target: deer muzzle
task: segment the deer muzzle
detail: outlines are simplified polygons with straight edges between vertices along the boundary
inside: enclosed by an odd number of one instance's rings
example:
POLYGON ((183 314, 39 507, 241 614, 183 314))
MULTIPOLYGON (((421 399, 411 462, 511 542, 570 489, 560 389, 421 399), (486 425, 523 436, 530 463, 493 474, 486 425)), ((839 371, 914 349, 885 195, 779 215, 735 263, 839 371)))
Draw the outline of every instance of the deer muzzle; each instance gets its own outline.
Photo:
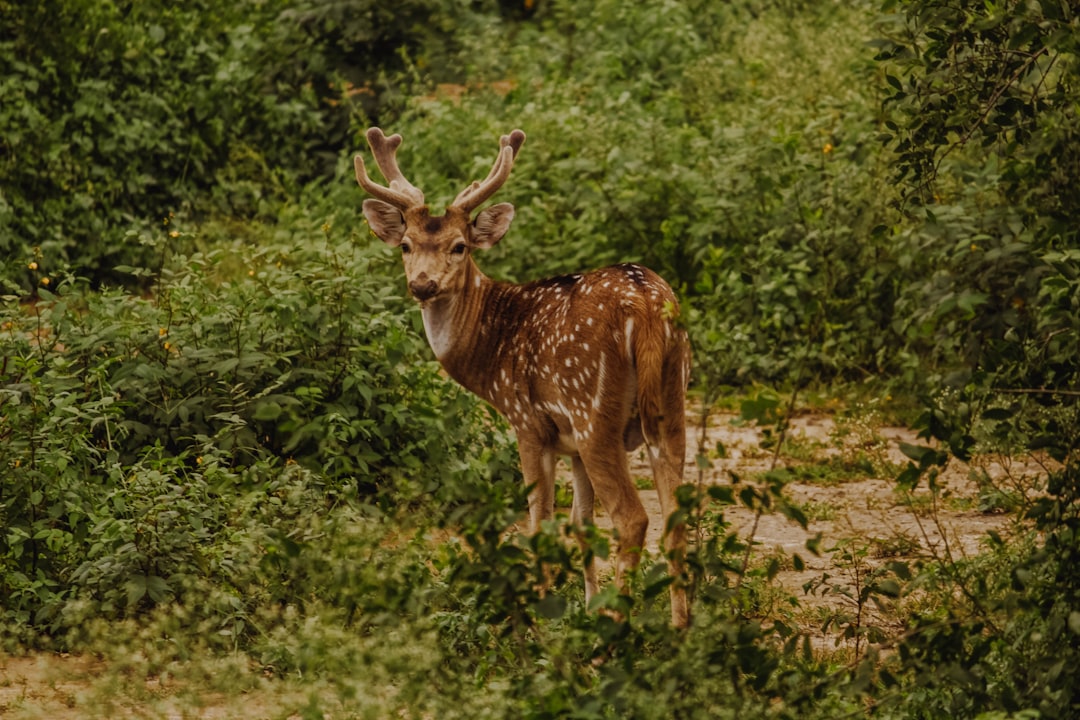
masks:
POLYGON ((421 302, 427 301, 436 295, 439 289, 438 284, 433 280, 427 277, 425 273, 416 279, 409 282, 408 287, 410 292, 415 299, 421 302))

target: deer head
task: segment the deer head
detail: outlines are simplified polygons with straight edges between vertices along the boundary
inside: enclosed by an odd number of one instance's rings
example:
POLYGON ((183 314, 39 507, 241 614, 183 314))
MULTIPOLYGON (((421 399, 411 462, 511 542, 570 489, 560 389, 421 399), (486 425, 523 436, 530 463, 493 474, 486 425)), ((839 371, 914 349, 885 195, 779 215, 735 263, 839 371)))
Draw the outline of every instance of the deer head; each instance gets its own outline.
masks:
POLYGON ((499 242, 508 230, 514 216, 514 207, 508 203, 500 203, 485 209, 472 218, 473 211, 494 194, 509 177, 515 157, 525 140, 524 131, 515 130, 501 138, 499 154, 486 179, 472 183, 457 196, 442 216, 432 216, 424 200, 424 194, 403 176, 396 161, 396 152, 402 141, 401 135, 385 136, 381 128, 373 127, 366 134, 377 165, 389 184, 383 187, 369 179, 362 156, 356 155, 354 162, 357 180, 361 187, 375 198, 363 201, 363 212, 374 234, 392 247, 401 247, 408 288, 415 299, 423 303, 461 291, 472 269, 471 254, 473 250, 490 248, 499 242))

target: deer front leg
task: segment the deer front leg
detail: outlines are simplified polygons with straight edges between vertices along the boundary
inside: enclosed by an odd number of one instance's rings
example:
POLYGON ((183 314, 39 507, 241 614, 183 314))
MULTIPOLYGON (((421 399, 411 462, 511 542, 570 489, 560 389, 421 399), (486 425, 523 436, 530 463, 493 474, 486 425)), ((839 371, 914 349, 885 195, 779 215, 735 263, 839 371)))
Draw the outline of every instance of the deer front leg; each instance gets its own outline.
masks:
POLYGON ((595 559, 589 555, 589 545, 584 531, 586 526, 593 524, 594 516, 595 495, 592 483, 585 469, 584 464, 579 455, 574 455, 572 459, 573 481, 573 503, 571 513, 571 518, 574 525, 579 528, 577 537, 585 562, 584 573, 586 608, 598 590, 598 584, 595 563, 595 559))
MULTIPOLYGON (((518 439, 519 451, 525 483, 530 488, 528 497, 530 520, 530 534, 536 535, 542 528, 542 523, 552 518, 554 514, 555 465, 556 457, 553 449, 546 447, 530 438, 519 434, 518 439)), ((545 595, 553 580, 553 573, 546 563, 542 570, 542 577, 535 589, 541 595, 545 595)))

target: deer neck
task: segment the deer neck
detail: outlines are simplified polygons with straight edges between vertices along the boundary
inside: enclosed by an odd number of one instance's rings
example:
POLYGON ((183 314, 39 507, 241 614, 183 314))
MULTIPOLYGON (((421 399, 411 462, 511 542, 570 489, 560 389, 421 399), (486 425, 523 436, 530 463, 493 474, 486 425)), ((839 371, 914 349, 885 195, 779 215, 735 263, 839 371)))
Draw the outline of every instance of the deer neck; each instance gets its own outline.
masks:
POLYGON ((491 394, 488 380, 497 364, 497 359, 492 351, 496 340, 485 326, 485 319, 491 317, 488 308, 500 285, 486 276, 470 261, 462 289, 458 292, 434 299, 423 305, 421 310, 426 337, 439 362, 451 377, 472 392, 488 400, 491 394))

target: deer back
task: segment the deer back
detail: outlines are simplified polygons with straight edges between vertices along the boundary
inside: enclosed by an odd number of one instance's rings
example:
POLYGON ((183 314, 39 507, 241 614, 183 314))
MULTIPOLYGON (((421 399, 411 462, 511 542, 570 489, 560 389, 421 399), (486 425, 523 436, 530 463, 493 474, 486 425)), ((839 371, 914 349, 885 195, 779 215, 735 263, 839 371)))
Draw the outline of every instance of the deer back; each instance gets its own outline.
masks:
POLYGON ((661 372, 665 363, 685 381, 687 358, 685 332, 675 324, 679 303, 669 286, 650 269, 626 263, 583 274, 564 275, 519 285, 494 283, 482 295, 476 292, 475 326, 439 359, 452 377, 493 404, 519 432, 535 434, 570 453, 582 442, 619 442, 634 447, 642 437, 635 423, 642 355, 657 347, 661 372))

